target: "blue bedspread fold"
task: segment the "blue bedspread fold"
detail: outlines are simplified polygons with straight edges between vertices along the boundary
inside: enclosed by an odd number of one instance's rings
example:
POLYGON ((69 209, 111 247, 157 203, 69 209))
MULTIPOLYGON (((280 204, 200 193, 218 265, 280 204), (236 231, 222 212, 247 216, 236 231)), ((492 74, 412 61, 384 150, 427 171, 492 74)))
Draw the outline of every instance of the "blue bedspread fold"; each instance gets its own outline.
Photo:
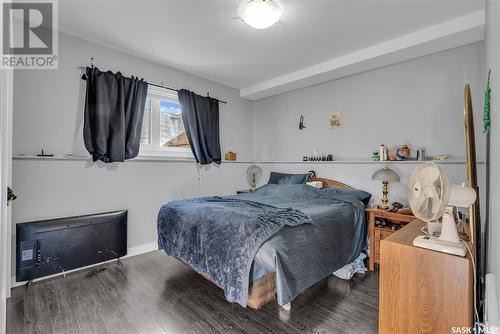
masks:
POLYGON ((198 271, 206 273, 220 286, 224 289, 226 300, 246 306, 250 271, 254 257, 261 245, 285 226, 294 226, 312 223, 311 219, 303 212, 290 208, 282 208, 244 199, 224 197, 207 197, 170 202, 161 208, 158 217, 158 239, 159 247, 165 250, 168 255, 174 256, 188 263, 198 271))

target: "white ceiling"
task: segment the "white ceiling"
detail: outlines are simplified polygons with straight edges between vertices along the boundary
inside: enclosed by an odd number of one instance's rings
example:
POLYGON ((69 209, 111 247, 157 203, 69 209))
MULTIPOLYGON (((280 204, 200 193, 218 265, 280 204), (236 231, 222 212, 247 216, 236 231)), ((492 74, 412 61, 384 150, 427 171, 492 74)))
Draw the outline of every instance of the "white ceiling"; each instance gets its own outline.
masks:
POLYGON ((279 24, 265 30, 257 30, 248 26, 240 20, 238 14, 239 6, 246 0, 152 1, 85 1, 65 0, 59 2, 59 24, 61 31, 121 50, 240 89, 255 85, 395 38, 483 9, 485 1, 475 0, 448 0, 444 1, 428 0, 412 1, 402 0, 294 1, 279 1, 284 12, 279 24))

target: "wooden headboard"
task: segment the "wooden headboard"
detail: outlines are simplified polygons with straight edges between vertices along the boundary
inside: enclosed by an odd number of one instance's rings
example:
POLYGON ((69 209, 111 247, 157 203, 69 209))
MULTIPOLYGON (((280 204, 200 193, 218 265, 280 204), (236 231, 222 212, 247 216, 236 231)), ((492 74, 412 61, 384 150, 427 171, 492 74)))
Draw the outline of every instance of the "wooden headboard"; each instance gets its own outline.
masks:
POLYGON ((325 187, 329 187, 345 189, 353 189, 353 188, 341 182, 335 180, 323 178, 312 177, 311 176, 310 181, 319 181, 323 182, 323 186, 325 187))

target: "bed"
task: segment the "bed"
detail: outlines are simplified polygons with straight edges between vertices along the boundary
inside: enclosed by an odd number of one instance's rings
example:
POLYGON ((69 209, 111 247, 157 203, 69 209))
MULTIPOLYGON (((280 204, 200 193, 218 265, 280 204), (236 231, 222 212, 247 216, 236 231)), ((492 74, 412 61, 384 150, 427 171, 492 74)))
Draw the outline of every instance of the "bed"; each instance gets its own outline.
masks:
POLYGON ((325 189, 318 189, 305 185, 267 185, 252 193, 222 197, 209 197, 198 199, 175 201, 161 207, 158 217, 158 242, 161 249, 190 266, 204 277, 224 289, 226 300, 257 309, 276 297, 279 305, 288 305, 299 294, 339 269, 355 260, 366 247, 366 231, 363 200, 369 200, 370 194, 352 188, 338 181, 321 178, 315 178, 311 180, 323 182, 325 189))

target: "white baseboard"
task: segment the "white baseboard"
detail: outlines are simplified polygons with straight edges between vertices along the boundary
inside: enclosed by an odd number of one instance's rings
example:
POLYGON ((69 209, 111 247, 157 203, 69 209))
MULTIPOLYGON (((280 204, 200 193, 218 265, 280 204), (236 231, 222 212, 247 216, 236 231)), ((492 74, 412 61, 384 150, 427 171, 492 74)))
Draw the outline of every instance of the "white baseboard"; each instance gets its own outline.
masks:
POLYGON ((158 244, 157 242, 153 242, 151 243, 145 244, 129 248, 127 252, 127 255, 123 258, 126 258, 146 253, 153 251, 158 250, 158 244))
MULTIPOLYGON (((150 243, 132 247, 127 250, 127 255, 121 258, 123 259, 150 252, 158 250, 158 246, 157 242, 152 242, 154 243, 150 243)), ((71 270, 69 270, 64 273, 59 273, 47 276, 33 280, 33 282, 37 282, 45 280, 51 278, 78 271, 87 269, 99 265, 107 263, 116 261, 115 259, 107 261, 71 270)), ((16 277, 12 275, 11 280, 11 288, 25 285, 28 281, 16 282, 16 277)))

